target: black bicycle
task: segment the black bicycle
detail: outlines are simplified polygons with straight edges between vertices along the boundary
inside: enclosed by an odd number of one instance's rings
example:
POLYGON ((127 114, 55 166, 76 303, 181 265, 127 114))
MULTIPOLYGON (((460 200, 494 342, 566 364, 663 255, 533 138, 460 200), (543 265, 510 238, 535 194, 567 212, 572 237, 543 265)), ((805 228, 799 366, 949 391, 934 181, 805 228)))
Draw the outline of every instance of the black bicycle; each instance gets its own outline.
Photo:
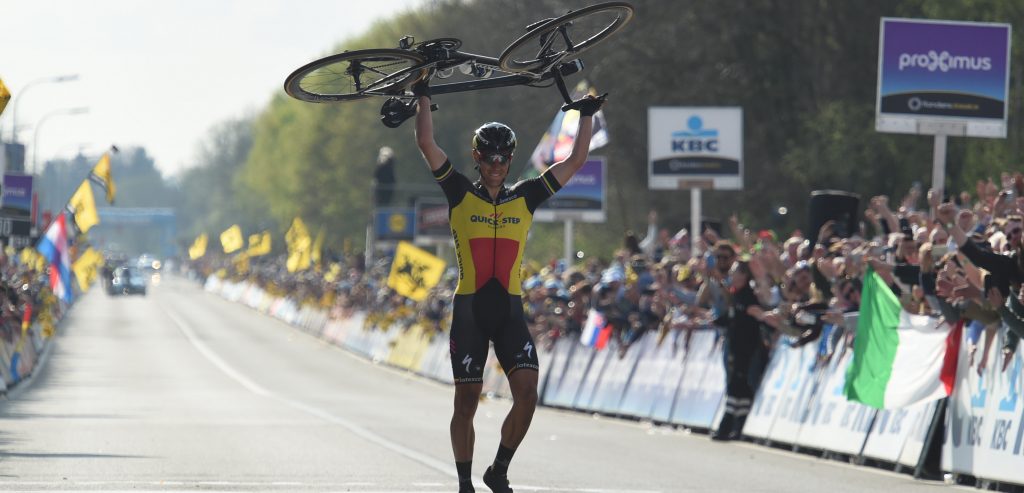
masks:
POLYGON ((431 80, 431 93, 435 95, 520 85, 539 87, 557 86, 565 101, 564 112, 572 101, 563 77, 582 71, 583 64, 579 57, 582 53, 622 29, 633 17, 634 9, 628 2, 614 1, 589 6, 558 17, 541 20, 526 27, 526 33, 506 47, 497 58, 460 51, 462 41, 455 38, 439 38, 418 43, 410 36, 402 37, 398 49, 371 49, 348 51, 318 59, 299 68, 289 75, 284 84, 286 93, 299 100, 316 103, 353 101, 375 96, 388 97, 381 110, 382 122, 389 127, 395 128, 415 113, 415 99, 410 91, 412 85, 423 79, 431 80))

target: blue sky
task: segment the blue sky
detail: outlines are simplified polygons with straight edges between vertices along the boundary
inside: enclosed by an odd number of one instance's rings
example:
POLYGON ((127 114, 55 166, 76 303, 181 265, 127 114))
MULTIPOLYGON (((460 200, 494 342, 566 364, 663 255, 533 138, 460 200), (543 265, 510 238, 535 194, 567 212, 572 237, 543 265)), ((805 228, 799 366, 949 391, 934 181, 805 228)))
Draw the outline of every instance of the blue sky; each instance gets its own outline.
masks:
MULTIPOLYGON (((89 107, 88 114, 51 116, 38 130, 39 160, 74 156, 80 149, 88 155, 98 153, 110 145, 146 147, 166 177, 194 163, 198 147, 212 126, 222 121, 258 111, 281 89, 285 76, 296 67, 326 53, 341 40, 365 31, 376 19, 388 17, 421 4, 423 0, 381 0, 367 1, 311 0, 0 0, 0 76, 17 99, 21 88, 37 79, 66 74, 79 74, 78 82, 33 85, 17 103, 19 138, 31 155, 38 120, 52 112, 75 107, 89 107)), ((0 119, 3 140, 9 140, 13 115, 13 99, 0 119)))

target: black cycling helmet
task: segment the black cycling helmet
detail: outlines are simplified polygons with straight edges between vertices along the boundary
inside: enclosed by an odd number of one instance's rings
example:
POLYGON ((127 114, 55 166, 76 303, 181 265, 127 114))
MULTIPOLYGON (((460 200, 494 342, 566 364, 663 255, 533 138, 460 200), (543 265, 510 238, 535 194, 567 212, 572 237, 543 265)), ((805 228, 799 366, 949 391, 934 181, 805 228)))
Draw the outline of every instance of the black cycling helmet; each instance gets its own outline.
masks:
POLYGON ((496 122, 490 122, 482 125, 475 130, 472 142, 472 148, 483 153, 492 153, 511 154, 514 150, 517 142, 515 134, 509 126, 496 122))

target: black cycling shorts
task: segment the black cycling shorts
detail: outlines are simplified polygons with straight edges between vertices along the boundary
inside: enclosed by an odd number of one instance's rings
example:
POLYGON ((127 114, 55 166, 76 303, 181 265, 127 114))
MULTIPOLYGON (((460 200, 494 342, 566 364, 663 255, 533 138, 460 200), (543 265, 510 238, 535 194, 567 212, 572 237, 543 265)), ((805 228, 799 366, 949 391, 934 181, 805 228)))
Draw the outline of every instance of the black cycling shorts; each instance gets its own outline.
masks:
POLYGON ((489 341, 493 342, 496 355, 506 375, 523 368, 540 370, 534 343, 525 322, 521 297, 517 295, 511 295, 493 278, 489 283, 473 294, 455 295, 453 303, 452 324, 450 332, 450 350, 454 381, 456 384, 467 383, 482 383, 489 341))

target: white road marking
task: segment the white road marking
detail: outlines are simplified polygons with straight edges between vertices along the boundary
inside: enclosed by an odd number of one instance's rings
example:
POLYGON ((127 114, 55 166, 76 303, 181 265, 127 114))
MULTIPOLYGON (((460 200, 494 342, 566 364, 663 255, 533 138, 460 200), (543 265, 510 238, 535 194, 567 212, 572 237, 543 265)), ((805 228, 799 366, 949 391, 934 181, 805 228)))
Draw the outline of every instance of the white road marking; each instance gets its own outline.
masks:
POLYGON ((353 422, 324 410, 275 393, 259 385, 240 373, 228 364, 196 336, 195 332, 187 323, 171 312, 165 309, 168 316, 179 328, 193 346, 210 362, 228 376, 255 394, 272 399, 347 429, 354 434, 364 439, 436 470, 450 477, 458 478, 454 466, 387 439, 353 422))
MULTIPOLYGON (((353 422, 324 410, 270 391, 246 377, 227 363, 202 341, 198 337, 189 324, 164 307, 162 307, 167 316, 174 322, 197 351, 222 372, 255 394, 269 398, 345 428, 354 434, 382 447, 393 451, 453 478, 458 479, 457 473, 452 465, 438 460, 383 437, 353 422)), ((568 491, 586 493, 663 493, 657 490, 620 490, 593 488, 554 488, 513 484, 513 488, 525 491, 568 491)), ((203 482, 207 486, 246 485, 243 483, 221 482, 203 482)), ((480 476, 474 476, 474 484, 479 488, 486 488, 480 476)), ((393 493, 437 493, 437 490, 420 492, 406 490, 393 493)), ((392 493, 391 491, 366 490, 359 493, 392 493)), ((350 491, 351 484, 345 484, 345 491, 350 491)), ((45 483, 69 486, 67 482, 59 483, 45 483)), ((124 481, 120 484, 138 484, 124 481)), ((140 493, 138 489, 131 492, 140 493)), ((321 488, 325 485, 316 485, 321 488)))

